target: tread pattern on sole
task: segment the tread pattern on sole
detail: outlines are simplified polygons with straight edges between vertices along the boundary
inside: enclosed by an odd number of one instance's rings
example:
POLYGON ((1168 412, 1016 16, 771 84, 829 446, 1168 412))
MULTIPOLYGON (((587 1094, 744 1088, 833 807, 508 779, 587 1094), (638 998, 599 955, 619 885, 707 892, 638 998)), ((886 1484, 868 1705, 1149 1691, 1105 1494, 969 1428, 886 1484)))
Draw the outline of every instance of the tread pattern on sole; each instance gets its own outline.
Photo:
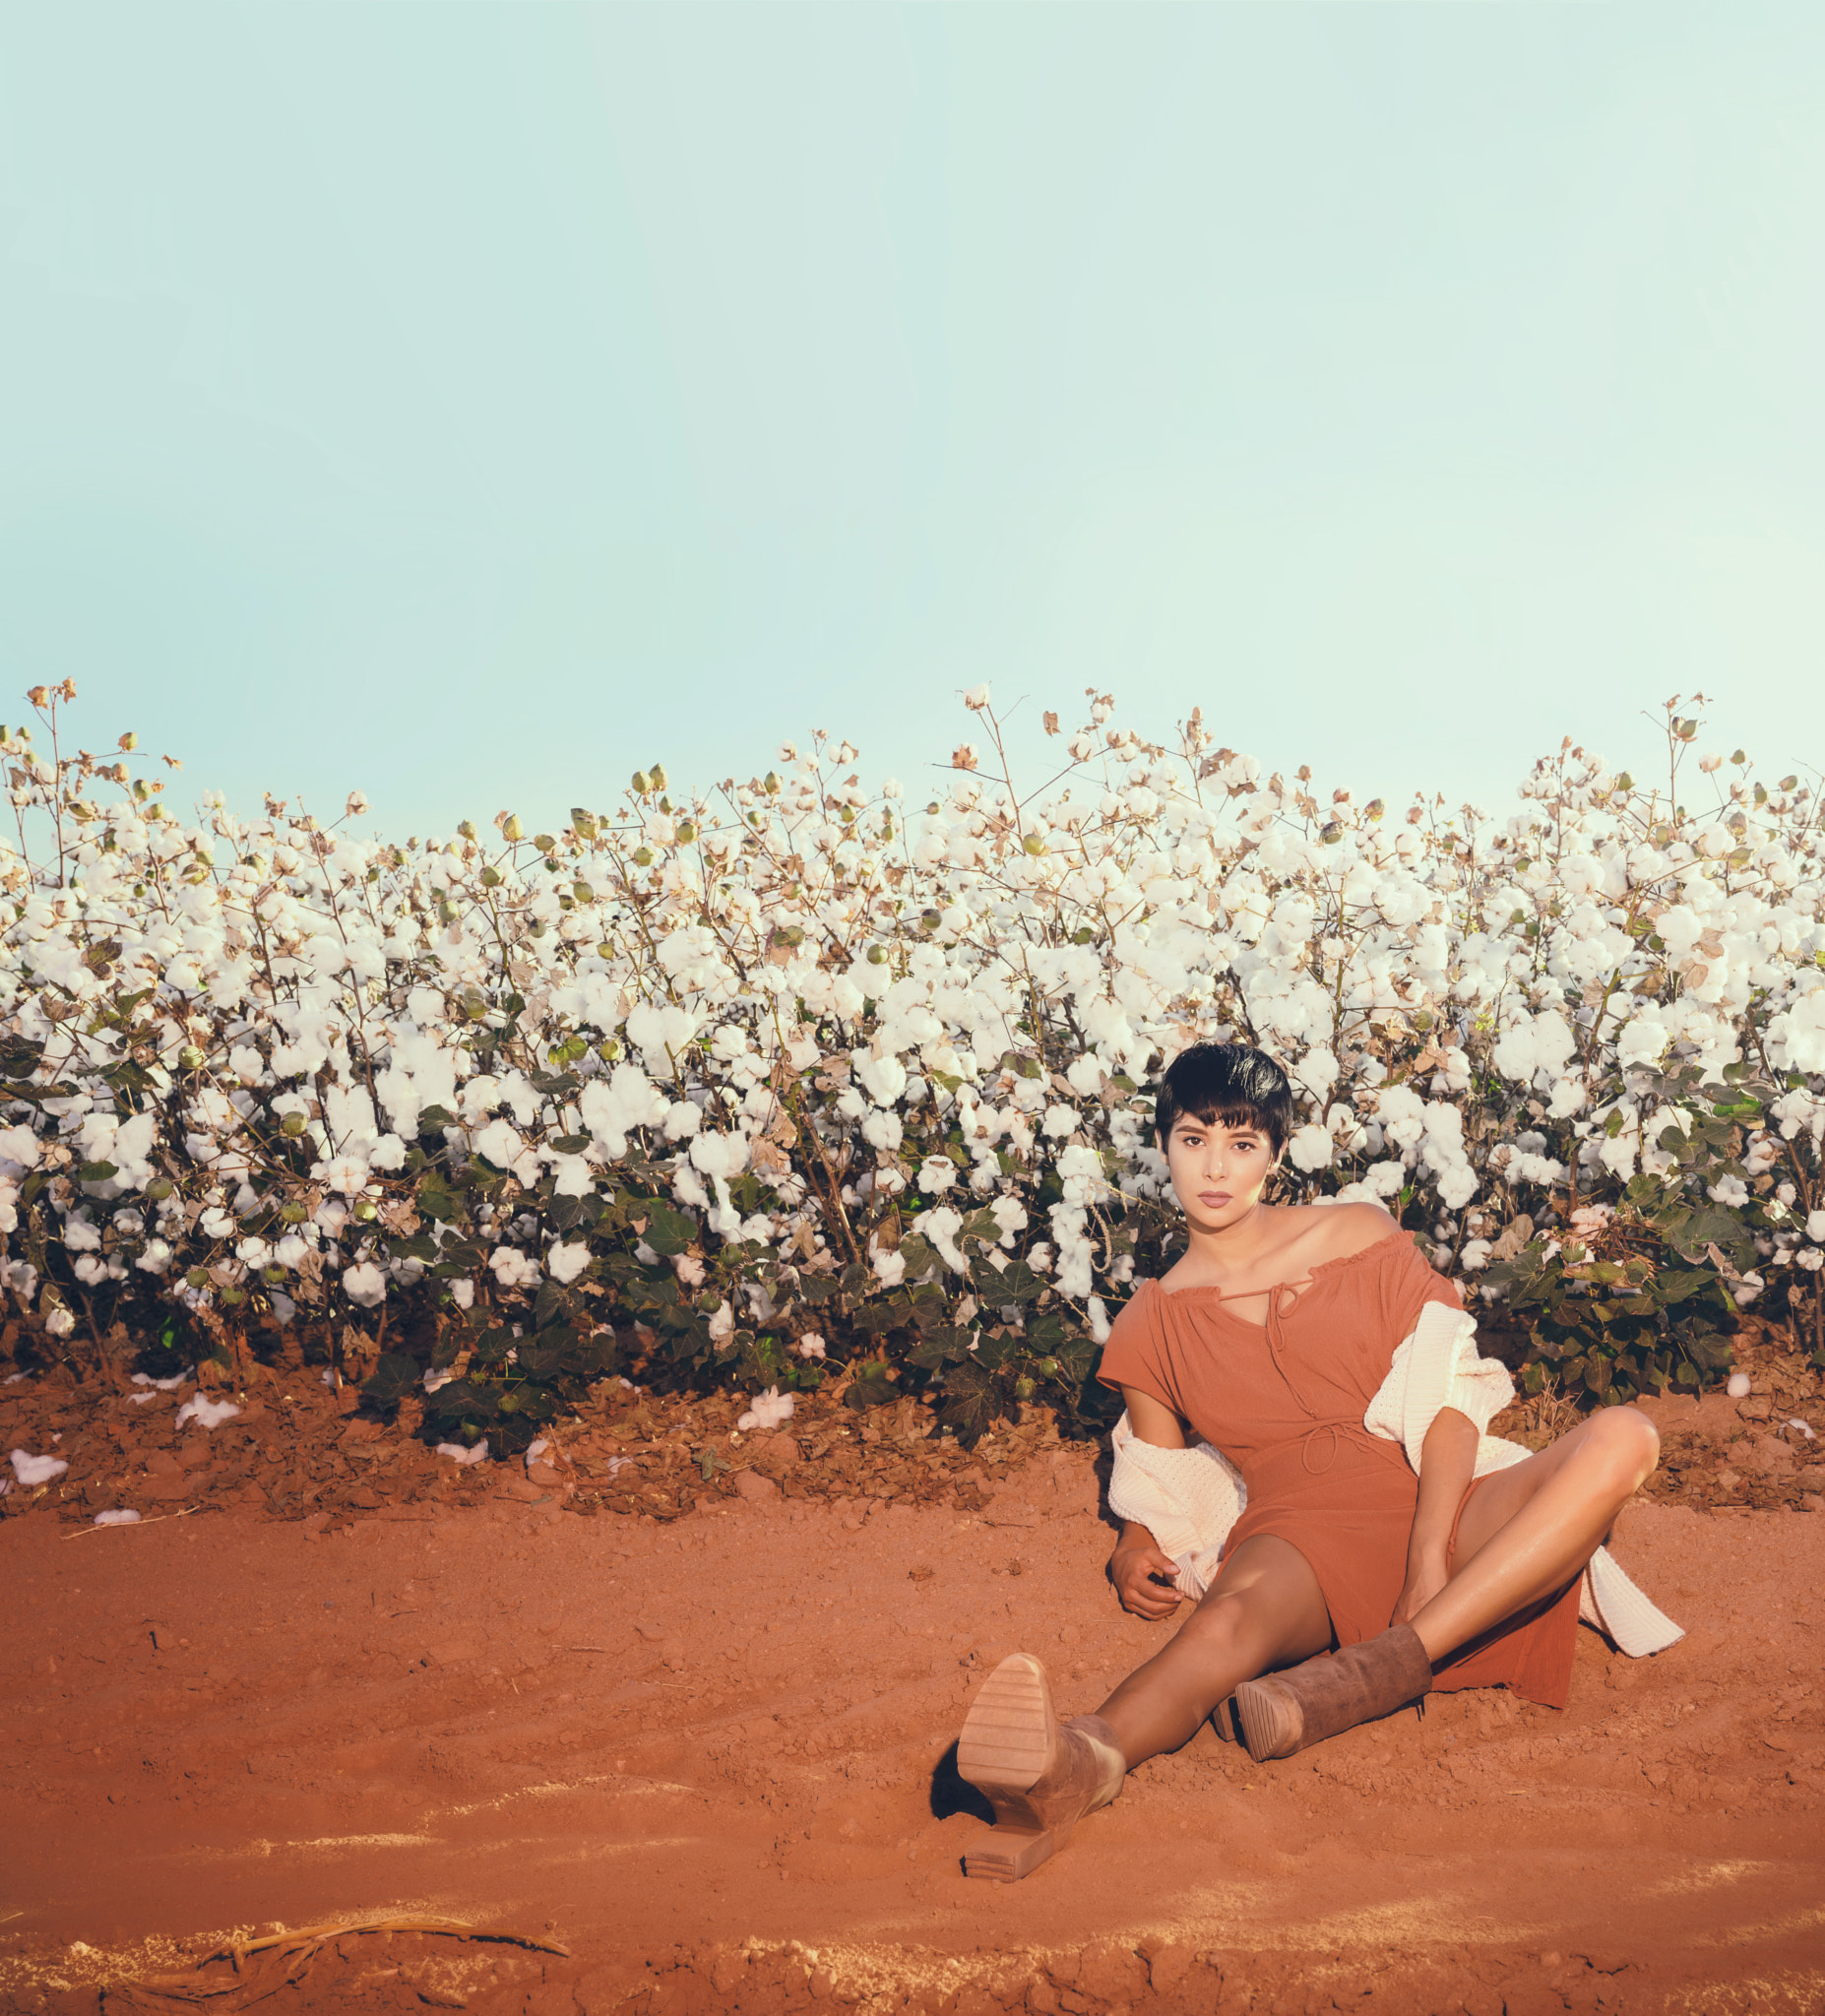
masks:
POLYGON ((1017 1656, 1005 1661, 986 1678, 970 1709, 958 1744, 957 1767, 961 1776, 981 1790, 1027 1791, 1044 1772, 1053 1747, 1053 1725, 1047 1685, 1041 1671, 1017 1656))
POLYGON ((1233 1700, 1244 1745, 1254 1762, 1266 1762, 1292 1752, 1301 1732, 1296 1710, 1278 1689, 1258 1682, 1247 1682, 1237 1688, 1233 1700))

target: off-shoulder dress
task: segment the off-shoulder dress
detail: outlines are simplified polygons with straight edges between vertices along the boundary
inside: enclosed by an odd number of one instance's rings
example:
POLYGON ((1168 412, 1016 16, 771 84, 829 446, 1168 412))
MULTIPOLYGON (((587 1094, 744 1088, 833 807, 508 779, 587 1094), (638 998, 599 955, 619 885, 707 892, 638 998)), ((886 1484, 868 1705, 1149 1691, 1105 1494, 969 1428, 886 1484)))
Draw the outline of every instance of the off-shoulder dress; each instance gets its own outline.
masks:
MULTIPOLYGON (((1340 1646, 1356 1643, 1386 1629, 1404 1585, 1418 1482, 1400 1445, 1368 1433, 1362 1417, 1391 1368, 1394 1354, 1428 1301, 1463 1306, 1454 1288, 1430 1268, 1407 1233, 1396 1231, 1360 1252, 1311 1267, 1308 1279, 1270 1291, 1265 1324, 1234 1315, 1216 1287, 1169 1291, 1147 1281, 1117 1315, 1097 1374, 1105 1385, 1139 1390, 1167 1406, 1235 1466, 1247 1485, 1247 1501, 1225 1552, 1257 1536, 1273 1534, 1299 1549, 1318 1579, 1340 1646)), ((1578 1577, 1565 1588, 1459 1651, 1437 1670, 1438 1689, 1506 1685, 1527 1699, 1563 1708, 1568 1694, 1578 1615, 1578 1577)), ((1486 1480, 1471 1484, 1464 1505, 1486 1480)))

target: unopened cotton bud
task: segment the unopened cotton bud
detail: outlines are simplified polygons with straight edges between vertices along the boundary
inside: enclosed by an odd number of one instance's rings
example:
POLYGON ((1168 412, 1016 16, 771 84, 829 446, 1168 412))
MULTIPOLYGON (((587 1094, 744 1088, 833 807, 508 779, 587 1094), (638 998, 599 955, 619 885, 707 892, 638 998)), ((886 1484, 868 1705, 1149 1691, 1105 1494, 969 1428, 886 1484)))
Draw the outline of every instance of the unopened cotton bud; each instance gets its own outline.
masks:
POLYGON ((117 746, 122 750, 130 752, 137 748, 139 740, 137 733, 133 731, 124 732, 119 738, 117 746))
POLYGON ((501 822, 500 828, 503 838, 510 843, 516 843, 524 838, 525 832, 523 823, 517 814, 510 813, 505 816, 501 822))

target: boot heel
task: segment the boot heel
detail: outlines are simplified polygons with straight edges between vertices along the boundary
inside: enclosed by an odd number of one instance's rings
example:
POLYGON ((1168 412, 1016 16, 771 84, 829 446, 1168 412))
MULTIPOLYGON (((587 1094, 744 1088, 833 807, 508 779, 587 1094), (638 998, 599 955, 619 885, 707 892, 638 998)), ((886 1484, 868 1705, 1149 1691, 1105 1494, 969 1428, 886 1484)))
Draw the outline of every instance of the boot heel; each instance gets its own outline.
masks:
POLYGON ((1209 1718, 1216 1734, 1227 1743, 1238 1743, 1241 1739, 1234 1697, 1230 1696, 1219 1703, 1209 1718))
POLYGON ((965 1845, 963 1856, 965 1877, 1011 1883, 1024 1878, 1060 1849, 1071 1830, 1056 1828, 1037 1831, 1003 1824, 983 1831, 965 1845))

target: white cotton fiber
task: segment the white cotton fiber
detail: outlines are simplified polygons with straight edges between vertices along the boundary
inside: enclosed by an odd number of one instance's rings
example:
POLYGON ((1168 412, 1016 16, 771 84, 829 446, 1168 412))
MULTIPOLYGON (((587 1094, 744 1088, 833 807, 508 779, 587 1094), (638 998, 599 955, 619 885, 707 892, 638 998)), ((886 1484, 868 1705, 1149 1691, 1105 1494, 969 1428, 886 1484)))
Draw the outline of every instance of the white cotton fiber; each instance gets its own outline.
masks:
POLYGON ((1746 1373, 1736 1372, 1730 1377, 1726 1389, 1730 1398, 1740 1399, 1748 1396, 1751 1389, 1751 1381, 1746 1373))
POLYGON ((242 1413, 240 1406, 228 1401, 211 1401, 207 1395, 200 1393, 178 1408, 174 1423, 180 1429, 193 1419, 208 1430, 242 1413))
POLYGON ((136 1386, 147 1389, 146 1398, 150 1398, 152 1393, 172 1391, 189 1382, 194 1376, 194 1370, 188 1368, 168 1378, 155 1379, 144 1373, 132 1374, 132 1383, 136 1386))
POLYGON ((777 1388, 769 1388, 755 1398, 750 1408, 740 1416, 736 1424, 738 1429, 745 1430, 753 1428, 771 1429, 781 1424, 793 1415, 795 1404, 792 1394, 782 1395, 777 1388))
POLYGON ((136 1510, 129 1508, 116 1508, 102 1511, 96 1514, 94 1523, 97 1526, 117 1526, 139 1523, 142 1515, 136 1510))
POLYGON ((31 1487, 47 1483, 67 1471, 69 1467, 66 1461, 50 1456, 32 1456, 20 1449, 10 1451, 10 1459, 18 1480, 22 1486, 31 1487))
POLYGON ((450 1442, 436 1444, 436 1453, 446 1457, 459 1464, 467 1466, 479 1463, 487 1459, 489 1452, 488 1440, 484 1437, 472 1447, 450 1442))

